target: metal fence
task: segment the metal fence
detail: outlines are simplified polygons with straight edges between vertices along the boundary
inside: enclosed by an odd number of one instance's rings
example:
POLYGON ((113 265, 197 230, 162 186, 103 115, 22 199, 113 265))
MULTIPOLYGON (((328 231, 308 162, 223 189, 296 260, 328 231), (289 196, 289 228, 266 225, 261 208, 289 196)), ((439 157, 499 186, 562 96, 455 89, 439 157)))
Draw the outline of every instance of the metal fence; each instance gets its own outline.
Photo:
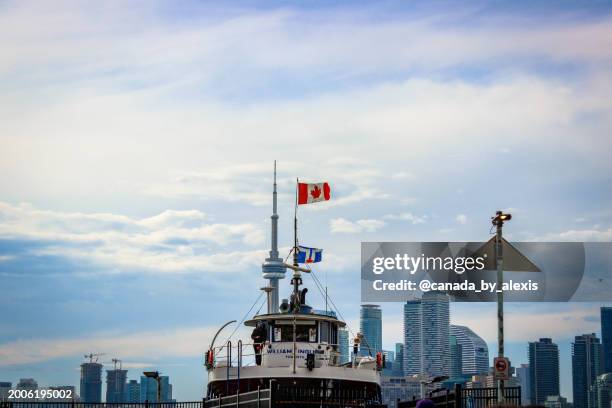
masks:
POLYGON ((310 387, 284 387, 276 386, 271 390, 267 389, 210 399, 205 402, 204 408, 227 407, 254 408, 326 408, 330 407, 337 408, 381 408, 385 406, 365 390, 334 389, 310 387))
POLYGON ((235 407, 244 408, 326 408, 330 407, 337 408, 382 408, 378 401, 374 399, 364 390, 341 390, 321 388, 280 387, 276 386, 273 390, 265 389, 191 402, 145 403, 95 403, 73 402, 39 402, 16 401, 0 402, 0 408, 214 408, 218 407, 223 408, 235 407))
POLYGON ((270 389, 265 389, 263 390, 259 390, 227 396, 220 397, 206 400, 204 403, 204 408, 225 407, 256 408, 267 408, 271 407, 270 389))
MULTIPOLYGON (((496 386, 491 388, 466 388, 461 390, 462 402, 464 407, 485 408, 497 403, 497 390, 496 386)), ((504 394, 505 400, 504 405, 509 406, 521 406, 521 387, 506 387, 504 390, 504 394)))
POLYGON ((340 407, 347 408, 354 407, 373 408, 382 407, 379 400, 373 396, 371 391, 352 389, 340 389, 318 388, 306 387, 308 388, 294 387, 278 387, 274 389, 272 400, 274 407, 340 407))
MULTIPOLYGON (((436 407, 445 408, 486 408, 498 406, 497 399, 497 388, 464 388, 458 383, 452 391, 446 389, 433 392, 428 398, 433 402, 436 407)), ((521 387, 508 387, 504 389, 505 402, 502 406, 512 406, 521 407, 521 387)), ((419 400, 413 400, 411 401, 399 401, 396 408, 415 408, 419 400)))
POLYGON ((204 401, 181 402, 168 402, 156 403, 152 402, 134 403, 91 403, 71 401, 66 402, 28 401, 5 401, 0 403, 0 408, 202 408, 204 404, 204 401))

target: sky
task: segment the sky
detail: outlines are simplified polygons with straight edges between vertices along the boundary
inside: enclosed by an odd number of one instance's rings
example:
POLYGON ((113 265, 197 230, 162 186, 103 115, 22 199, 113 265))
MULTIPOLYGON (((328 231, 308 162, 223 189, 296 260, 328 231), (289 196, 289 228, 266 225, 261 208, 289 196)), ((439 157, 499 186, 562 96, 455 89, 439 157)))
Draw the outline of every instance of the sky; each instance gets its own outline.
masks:
MULTIPOLYGON (((122 358, 132 380, 145 368, 155 368, 170 376, 177 400, 201 399, 206 378, 202 356, 217 328, 228 320, 241 319, 253 304, 260 308, 261 266, 269 244, 273 160, 278 160, 280 237, 283 255, 291 244, 291 222, 295 179, 330 182, 333 201, 300 210, 300 241, 325 250, 325 260, 316 270, 349 325, 358 328, 360 241, 483 241, 489 238, 490 218, 498 208, 513 212, 504 234, 516 241, 612 241, 611 137, 612 121, 612 9, 606 2, 309 2, 143 2, 0 1, 0 378, 4 382, 32 376, 42 385, 78 384, 80 363, 89 352, 107 353, 100 361, 122 358)), ((570 345, 574 335, 599 331, 599 304, 588 303, 507 305, 507 348, 514 366, 526 362, 527 342, 550 336, 561 346, 561 393, 571 399, 570 345)), ((452 304, 451 322, 470 326, 496 350, 493 304, 452 304)), ((387 349, 402 339, 401 303, 383 305, 383 342, 387 349)), ((323 299, 313 290, 313 303, 323 299)), ((289 279, 280 285, 289 293, 289 279)))

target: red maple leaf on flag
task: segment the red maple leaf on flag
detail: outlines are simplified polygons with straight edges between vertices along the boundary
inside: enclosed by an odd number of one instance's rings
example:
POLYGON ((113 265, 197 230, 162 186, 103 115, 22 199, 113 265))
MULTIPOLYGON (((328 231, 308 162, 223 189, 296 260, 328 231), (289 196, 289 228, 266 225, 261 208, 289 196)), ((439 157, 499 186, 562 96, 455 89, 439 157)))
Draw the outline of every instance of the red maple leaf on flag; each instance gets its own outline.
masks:
POLYGON ((311 194, 315 199, 319 197, 321 193, 321 191, 318 186, 319 185, 315 185, 314 189, 311 190, 311 194))

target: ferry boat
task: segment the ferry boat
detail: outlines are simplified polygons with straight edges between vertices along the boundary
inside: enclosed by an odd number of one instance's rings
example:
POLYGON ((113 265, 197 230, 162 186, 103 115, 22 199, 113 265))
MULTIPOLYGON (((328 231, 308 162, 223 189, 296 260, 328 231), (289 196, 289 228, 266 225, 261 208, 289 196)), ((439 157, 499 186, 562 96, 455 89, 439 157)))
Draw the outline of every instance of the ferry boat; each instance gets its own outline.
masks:
POLYGON ((274 167, 273 206, 271 221, 271 249, 262 266, 263 277, 269 281, 268 286, 262 288, 267 297, 267 308, 266 313, 256 315, 243 323, 252 330, 251 339, 215 345, 215 340, 223 328, 234 321, 226 323, 214 337, 206 354, 206 365, 208 376, 206 395, 206 406, 254 406, 329 407, 381 407, 381 385, 382 354, 357 353, 361 335, 356 334, 353 349, 353 356, 343 363, 339 346, 339 330, 346 327, 346 323, 339 319, 334 311, 313 309, 307 302, 307 288, 302 288, 302 273, 311 272, 297 263, 297 215, 294 221, 294 233, 293 264, 289 265, 279 257, 276 170, 276 163, 274 167), (280 282, 288 271, 292 272, 291 286, 287 290, 289 296, 279 301, 280 282))

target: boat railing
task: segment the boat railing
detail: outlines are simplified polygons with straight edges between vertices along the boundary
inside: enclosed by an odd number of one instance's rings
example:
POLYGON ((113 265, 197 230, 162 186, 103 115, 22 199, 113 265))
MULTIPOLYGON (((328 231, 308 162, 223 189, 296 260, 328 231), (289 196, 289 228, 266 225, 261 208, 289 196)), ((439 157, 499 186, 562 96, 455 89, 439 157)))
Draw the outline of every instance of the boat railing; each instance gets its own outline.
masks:
POLYGON ((255 346, 262 348, 265 346, 265 343, 243 343, 240 339, 235 346, 229 341, 224 345, 215 347, 213 348, 214 362, 214 367, 229 367, 242 366, 246 356, 246 366, 253 365, 256 357, 255 346))
MULTIPOLYGON (((265 354, 265 348, 272 344, 268 341, 259 344, 254 342, 248 343, 244 343, 240 340, 234 345, 231 341, 227 341, 226 344, 219 346, 213 348, 214 361, 211 367, 237 367, 252 366, 256 364, 256 358, 258 354, 265 354), (260 352, 255 352, 257 347, 260 352)), ((338 344, 322 343, 304 343, 309 347, 314 351, 318 350, 322 347, 330 347, 328 365, 333 366, 342 366, 341 359, 341 354, 338 350, 338 344)), ((301 347, 305 346, 303 342, 300 342, 301 347)))

